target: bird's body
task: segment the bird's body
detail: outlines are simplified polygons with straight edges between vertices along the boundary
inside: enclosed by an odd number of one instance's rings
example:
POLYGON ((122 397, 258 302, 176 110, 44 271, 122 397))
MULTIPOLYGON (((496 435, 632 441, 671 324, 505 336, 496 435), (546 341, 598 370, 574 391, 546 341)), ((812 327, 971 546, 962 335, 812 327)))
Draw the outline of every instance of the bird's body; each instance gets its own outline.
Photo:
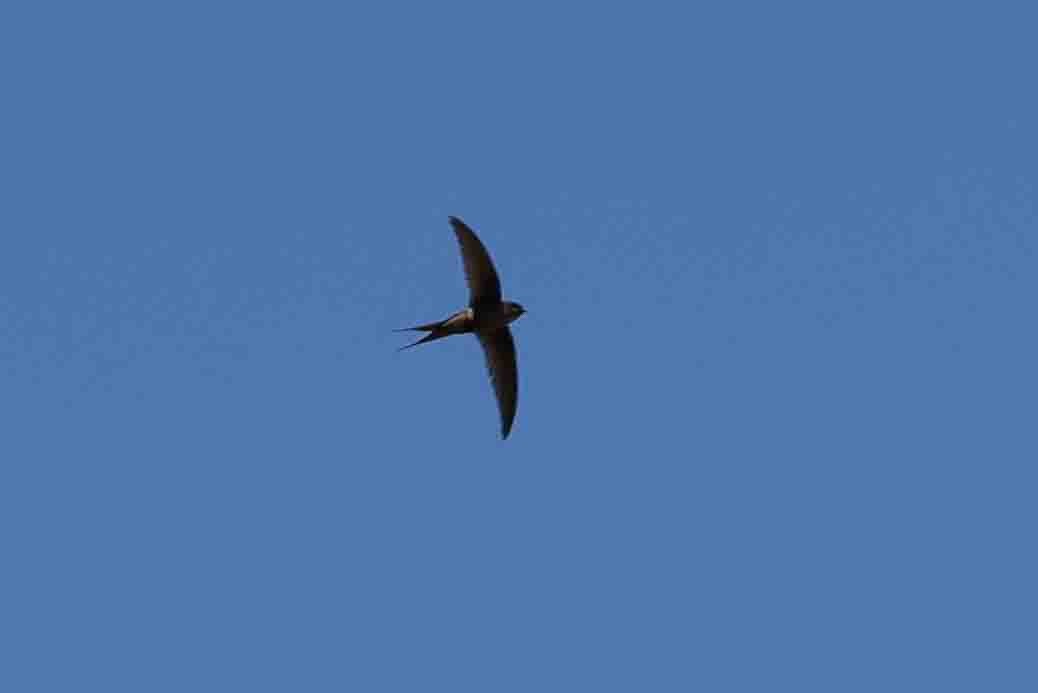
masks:
POLYGON ((525 309, 518 303, 502 300, 500 282, 488 252, 473 231, 455 216, 449 218, 459 242, 470 291, 469 306, 444 320, 404 329, 429 333, 421 339, 404 347, 405 349, 457 334, 474 333, 482 345, 500 410, 503 439, 509 435, 516 412, 518 391, 518 378, 515 345, 508 325, 523 315, 525 309))
POLYGON ((397 331, 425 331, 430 332, 425 338, 401 348, 406 349, 426 342, 456 334, 477 333, 491 333, 508 325, 522 315, 522 308, 511 302, 503 302, 495 306, 470 307, 462 310, 441 321, 402 329, 397 331))

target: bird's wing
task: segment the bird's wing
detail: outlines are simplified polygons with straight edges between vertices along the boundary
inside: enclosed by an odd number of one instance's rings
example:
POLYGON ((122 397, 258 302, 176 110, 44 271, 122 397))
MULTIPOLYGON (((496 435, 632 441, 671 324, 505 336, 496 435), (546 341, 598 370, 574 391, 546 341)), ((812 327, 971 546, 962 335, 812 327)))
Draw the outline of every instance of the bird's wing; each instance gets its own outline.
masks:
POLYGON ((499 279, 489 254, 485 247, 473 231, 461 220, 452 216, 449 220, 459 242, 465 271, 470 293, 470 305, 474 307, 479 304, 498 304, 501 300, 501 288, 499 279))
POLYGON ((483 348, 489 373, 494 389, 500 413, 502 440, 508 437, 516 414, 518 391, 518 378, 516 350, 512 334, 507 326, 491 331, 477 332, 477 336, 483 348))

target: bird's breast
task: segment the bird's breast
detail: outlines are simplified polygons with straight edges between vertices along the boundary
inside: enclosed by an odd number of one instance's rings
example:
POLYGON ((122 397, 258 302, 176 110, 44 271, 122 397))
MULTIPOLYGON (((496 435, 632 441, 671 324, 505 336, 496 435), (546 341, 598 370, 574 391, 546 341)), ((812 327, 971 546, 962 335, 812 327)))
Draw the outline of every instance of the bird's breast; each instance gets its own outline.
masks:
POLYGON ((507 312, 503 304, 499 304, 498 306, 477 308, 474 312, 474 321, 475 329, 480 330, 494 330, 505 326, 514 319, 507 312))

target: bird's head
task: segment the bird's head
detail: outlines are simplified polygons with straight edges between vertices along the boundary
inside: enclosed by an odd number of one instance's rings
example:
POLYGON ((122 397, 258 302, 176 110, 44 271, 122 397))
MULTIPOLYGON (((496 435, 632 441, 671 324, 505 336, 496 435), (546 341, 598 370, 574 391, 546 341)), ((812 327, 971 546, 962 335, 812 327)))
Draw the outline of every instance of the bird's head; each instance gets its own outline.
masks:
POLYGON ((509 320, 510 321, 517 319, 526 312, 525 308, 521 304, 514 302, 506 302, 506 309, 509 320))

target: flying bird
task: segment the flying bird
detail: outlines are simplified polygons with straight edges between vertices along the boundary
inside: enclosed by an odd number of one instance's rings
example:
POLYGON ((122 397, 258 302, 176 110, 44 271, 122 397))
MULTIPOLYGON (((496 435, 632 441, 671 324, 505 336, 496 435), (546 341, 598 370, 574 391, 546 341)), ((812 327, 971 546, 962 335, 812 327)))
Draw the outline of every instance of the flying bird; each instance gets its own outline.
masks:
POLYGON ((527 312, 519 303, 503 300, 500 281, 488 251, 474 232, 459 218, 451 216, 449 220, 459 243, 469 291, 469 306, 441 321, 406 328, 396 331, 422 331, 430 333, 413 343, 401 348, 402 350, 456 334, 474 333, 482 346, 499 409, 502 439, 506 439, 510 433, 516 413, 518 393, 518 374, 515 343, 508 325, 527 312))

